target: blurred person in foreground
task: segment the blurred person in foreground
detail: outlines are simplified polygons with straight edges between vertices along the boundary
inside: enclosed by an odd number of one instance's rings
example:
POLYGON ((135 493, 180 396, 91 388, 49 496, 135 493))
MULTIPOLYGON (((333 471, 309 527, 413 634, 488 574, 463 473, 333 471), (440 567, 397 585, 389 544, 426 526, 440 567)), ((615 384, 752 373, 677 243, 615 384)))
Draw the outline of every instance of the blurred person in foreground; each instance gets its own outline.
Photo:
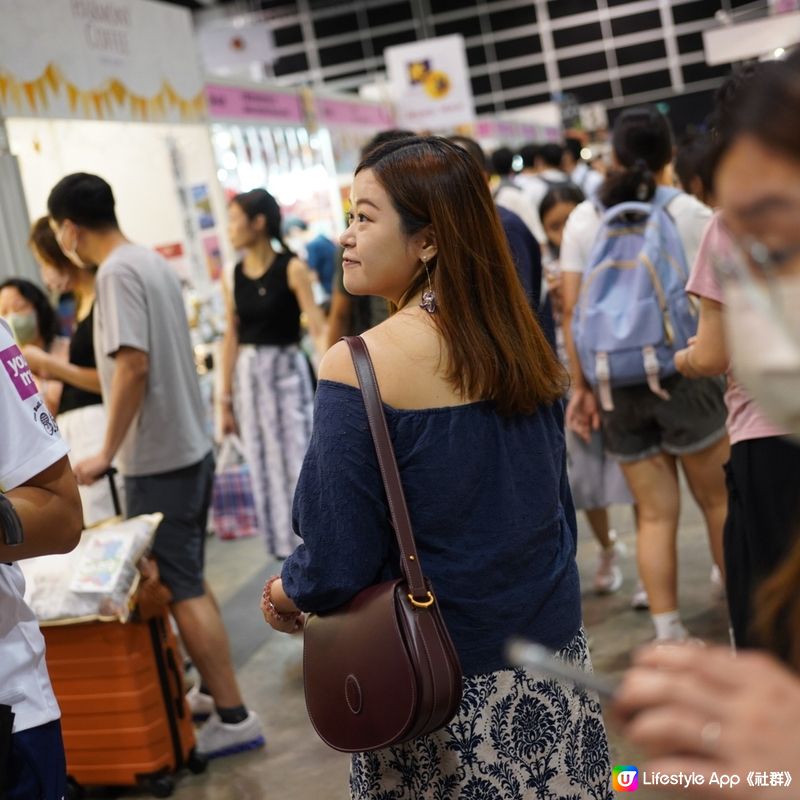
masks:
MULTIPOLYGON (((800 757, 800 545, 795 521, 793 549, 761 588, 757 600, 756 626, 761 644, 788 662, 788 668, 766 653, 749 652, 733 657, 726 648, 655 648, 640 653, 617 694, 615 710, 625 722, 624 732, 631 742, 649 753, 647 769, 673 773, 695 771, 705 778, 704 784, 683 789, 686 797, 774 800, 797 797, 800 757), (734 788, 708 784, 714 771, 737 773, 742 782, 734 788), (792 786, 770 784, 771 775, 792 773, 792 786), (767 786, 749 786, 747 775, 766 772, 767 786)), ((714 187, 726 223, 738 247, 740 256, 721 264, 728 340, 734 373, 774 422, 800 439, 800 138, 800 58, 796 55, 752 84, 715 172, 714 187)))
POLYGON ((66 770, 58 705, 52 689, 45 664, 45 644, 34 614, 24 601, 25 580, 17 562, 27 558, 71 551, 78 543, 81 531, 81 507, 75 479, 67 458, 67 447, 39 396, 30 371, 5 322, 0 324, 0 420, 0 607, 0 796, 9 800, 62 800, 66 795, 66 770))

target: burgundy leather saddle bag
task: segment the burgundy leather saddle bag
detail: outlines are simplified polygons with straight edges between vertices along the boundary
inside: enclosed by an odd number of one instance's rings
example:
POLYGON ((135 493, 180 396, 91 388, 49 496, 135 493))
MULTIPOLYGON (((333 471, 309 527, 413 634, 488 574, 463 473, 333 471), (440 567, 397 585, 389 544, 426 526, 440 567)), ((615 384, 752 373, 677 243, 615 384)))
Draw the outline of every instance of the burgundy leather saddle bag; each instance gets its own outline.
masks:
POLYGON ((347 752, 361 752, 388 747, 440 729, 453 718, 461 702, 462 676, 458 658, 440 612, 433 589, 422 573, 399 473, 371 360, 364 341, 358 336, 345 339, 350 348, 359 381, 401 557, 402 578, 370 586, 336 611, 306 617, 304 650, 304 679, 307 710, 314 728, 323 741, 334 749, 347 752))

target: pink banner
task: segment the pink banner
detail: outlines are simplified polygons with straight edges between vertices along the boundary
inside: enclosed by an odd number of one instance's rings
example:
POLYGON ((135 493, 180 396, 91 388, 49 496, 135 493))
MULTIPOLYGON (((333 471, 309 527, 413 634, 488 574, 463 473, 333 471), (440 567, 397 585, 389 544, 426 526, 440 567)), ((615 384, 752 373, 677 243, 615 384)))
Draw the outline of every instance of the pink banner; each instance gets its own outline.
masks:
POLYGON ((394 123, 393 115, 388 108, 381 106, 333 99, 315 98, 315 104, 317 119, 320 125, 351 127, 370 127, 376 129, 383 129, 390 128, 394 123))
POLYGON ((206 92, 211 119, 229 119, 296 124, 302 124, 305 119, 300 98, 296 95, 274 92, 216 85, 206 85, 206 92))

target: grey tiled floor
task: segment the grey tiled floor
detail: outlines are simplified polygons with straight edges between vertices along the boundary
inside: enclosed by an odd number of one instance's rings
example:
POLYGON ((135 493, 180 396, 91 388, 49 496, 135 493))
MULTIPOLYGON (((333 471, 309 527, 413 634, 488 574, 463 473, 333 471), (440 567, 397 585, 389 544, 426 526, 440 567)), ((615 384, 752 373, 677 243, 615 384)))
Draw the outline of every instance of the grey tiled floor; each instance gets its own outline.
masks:
MULTIPOLYGON (((348 757, 330 750, 318 741, 305 714, 301 673, 301 640, 273 633, 261 621, 258 605, 261 581, 278 569, 274 563, 268 563, 259 540, 224 542, 210 539, 207 554, 207 575, 223 608, 241 683, 247 702, 263 719, 268 741, 266 749, 212 762, 204 776, 182 775, 174 796, 178 800, 344 800, 350 796, 347 790, 348 757)), ((617 675, 627 666, 632 649, 653 638, 648 613, 632 611, 628 602, 634 585, 634 544, 631 515, 627 508, 615 508, 611 517, 630 551, 624 567, 626 581, 621 591, 614 596, 598 597, 584 589, 584 613, 595 669, 617 675)), ((681 607, 692 634, 708 641, 727 641, 727 625, 723 602, 712 599, 709 581, 710 559, 704 529, 696 508, 685 492, 680 534, 680 575, 681 607)), ((590 586, 596 551, 582 517, 578 560, 585 585, 590 586)), ((610 728, 613 764, 638 764, 639 756, 610 728)), ((677 800, 678 795, 659 794, 649 789, 639 789, 637 797, 677 800)), ((122 797, 143 798, 147 795, 127 791, 122 797)))

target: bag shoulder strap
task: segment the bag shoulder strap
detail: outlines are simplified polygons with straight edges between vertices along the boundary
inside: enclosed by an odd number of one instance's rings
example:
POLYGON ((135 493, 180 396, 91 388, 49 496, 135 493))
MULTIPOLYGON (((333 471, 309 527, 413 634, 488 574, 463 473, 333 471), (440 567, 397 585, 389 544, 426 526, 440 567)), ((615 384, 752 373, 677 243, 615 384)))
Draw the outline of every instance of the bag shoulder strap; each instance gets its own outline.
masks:
POLYGON ((373 366, 366 344, 360 336, 344 337, 350 351, 364 402, 370 430, 389 506, 392 526, 395 532, 401 556, 401 568, 407 581, 410 593, 416 601, 425 601, 428 593, 416 548, 408 510, 392 443, 390 438, 382 401, 373 366))

